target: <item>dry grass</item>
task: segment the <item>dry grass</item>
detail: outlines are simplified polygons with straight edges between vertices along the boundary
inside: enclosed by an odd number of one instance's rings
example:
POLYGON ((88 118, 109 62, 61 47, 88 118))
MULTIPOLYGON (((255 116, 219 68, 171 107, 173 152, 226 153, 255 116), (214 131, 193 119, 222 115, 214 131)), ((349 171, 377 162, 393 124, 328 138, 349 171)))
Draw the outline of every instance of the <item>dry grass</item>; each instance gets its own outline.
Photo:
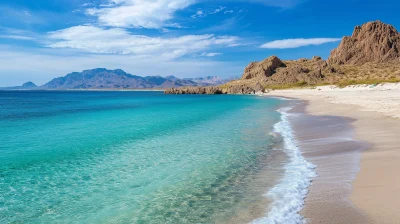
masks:
POLYGON ((286 66, 277 69, 274 75, 265 79, 237 80, 221 86, 223 88, 227 88, 231 85, 254 85, 255 83, 259 83, 263 84, 265 88, 275 90, 279 89, 302 88, 307 88, 325 85, 335 85, 339 87, 345 87, 351 85, 368 84, 372 85, 386 82, 389 83, 393 83, 400 82, 400 64, 390 63, 367 63, 361 66, 353 65, 336 65, 324 67, 322 71, 323 78, 319 80, 313 80, 308 82, 302 81, 299 75, 292 79, 288 76, 282 75, 286 71, 291 68, 298 67, 314 70, 322 64, 311 60, 289 60, 284 62, 286 66))
POLYGON ((395 83, 400 82, 400 79, 387 79, 389 80, 383 79, 367 79, 363 80, 343 80, 335 85, 341 88, 345 88, 344 87, 352 85, 367 84, 371 85, 385 83, 395 83))
MULTIPOLYGON (((364 84, 371 85, 375 85, 383 83, 396 83, 400 82, 400 79, 390 79, 386 80, 380 79, 366 79, 362 80, 358 79, 359 80, 343 80, 337 83, 332 84, 335 85, 340 88, 343 88, 352 85, 360 85, 364 84)), ((290 89, 312 88, 315 88, 319 86, 332 85, 331 83, 323 82, 320 83, 315 85, 309 85, 308 86, 306 82, 298 82, 300 83, 287 84, 269 85, 263 86, 267 89, 275 90, 290 89)))
POLYGON ((364 79, 368 76, 369 79, 375 80, 375 79, 379 80, 381 79, 386 80, 393 76, 400 76, 400 65, 396 64, 380 64, 368 63, 361 66, 349 65, 340 66, 340 67, 344 73, 348 78, 349 79, 364 79))

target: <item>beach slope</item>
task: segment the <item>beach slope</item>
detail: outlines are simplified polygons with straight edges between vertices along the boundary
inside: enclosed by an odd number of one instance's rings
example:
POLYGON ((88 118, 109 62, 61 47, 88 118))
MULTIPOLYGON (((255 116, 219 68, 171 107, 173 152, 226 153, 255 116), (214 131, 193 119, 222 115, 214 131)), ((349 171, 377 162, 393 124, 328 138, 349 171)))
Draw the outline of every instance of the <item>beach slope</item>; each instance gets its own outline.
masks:
MULTIPOLYGON (((343 163, 337 162, 350 160, 350 157, 337 157, 337 159, 325 160, 319 164, 319 176, 314 180, 314 184, 310 189, 303 215, 313 223, 340 223, 345 220, 355 223, 398 223, 400 216, 398 209, 400 205, 400 180, 397 173, 400 169, 400 149, 398 145, 400 137, 400 84, 396 83, 387 84, 350 86, 343 88, 332 86, 326 86, 311 88, 281 90, 273 91, 265 95, 295 98, 307 101, 305 109, 306 113, 313 116, 331 116, 347 118, 354 130, 353 138, 366 144, 361 153, 359 164, 360 171, 356 173, 355 179, 351 183, 351 192, 348 196, 349 202, 355 207, 354 212, 343 213, 340 208, 344 207, 338 200, 336 205, 328 198, 324 201, 311 199, 331 192, 321 192, 321 189, 334 189, 334 185, 329 186, 330 175, 337 171, 336 167, 343 163), (337 208, 331 211, 343 215, 335 220, 328 214, 331 208, 337 208), (309 208, 317 206, 319 212, 313 212, 309 208), (324 172, 324 168, 329 168, 331 172, 324 172)), ((317 158, 311 156, 310 160, 313 161, 317 158)), ((337 144, 335 151, 341 148, 337 144)), ((341 150, 347 150, 345 145, 341 150)))

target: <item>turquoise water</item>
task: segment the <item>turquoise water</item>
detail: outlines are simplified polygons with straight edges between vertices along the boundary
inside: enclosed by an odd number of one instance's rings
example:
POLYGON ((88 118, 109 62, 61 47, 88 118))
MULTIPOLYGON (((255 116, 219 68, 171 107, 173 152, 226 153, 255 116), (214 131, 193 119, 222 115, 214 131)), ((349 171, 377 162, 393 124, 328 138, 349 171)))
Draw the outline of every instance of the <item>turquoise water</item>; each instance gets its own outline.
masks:
POLYGON ((238 205, 252 199, 245 193, 253 177, 261 168, 261 161, 267 157, 273 145, 272 132, 274 124, 280 120, 280 115, 276 110, 283 102, 277 99, 247 96, 164 95, 160 92, 0 92, 0 223, 214 223, 216 219, 230 215, 238 205))

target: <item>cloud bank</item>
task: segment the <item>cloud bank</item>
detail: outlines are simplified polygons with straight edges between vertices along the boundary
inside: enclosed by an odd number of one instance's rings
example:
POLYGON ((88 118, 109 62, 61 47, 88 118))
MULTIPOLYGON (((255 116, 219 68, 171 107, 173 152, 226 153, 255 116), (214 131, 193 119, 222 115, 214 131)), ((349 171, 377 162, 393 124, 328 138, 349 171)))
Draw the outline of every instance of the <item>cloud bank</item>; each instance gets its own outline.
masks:
POLYGON ((214 52, 206 53, 208 52, 204 52, 199 56, 208 57, 213 57, 218 56, 224 54, 219 52, 214 52))
POLYGON ((98 18, 99 23, 104 26, 127 28, 136 28, 159 29, 166 27, 180 27, 175 23, 168 23, 169 20, 173 19, 174 14, 176 11, 184 9, 195 3, 195 0, 110 0, 109 3, 95 8, 90 8, 86 10, 87 14, 98 18))
POLYGON ((266 43, 260 46, 261 48, 272 49, 283 49, 296 48, 313 45, 319 45, 332 42, 336 42, 342 40, 339 38, 311 38, 307 39, 303 38, 299 38, 297 39, 289 39, 277 40, 269 42, 266 43))
POLYGON ((143 57, 160 57, 164 59, 172 59, 181 57, 185 55, 201 52, 210 48, 238 46, 239 38, 234 36, 216 36, 212 34, 196 35, 186 35, 173 38, 153 37, 141 35, 134 35, 126 30, 118 28, 112 28, 108 29, 88 25, 84 26, 77 26, 52 32, 47 36, 54 42, 46 46, 52 48, 70 48, 92 53, 129 55, 127 54, 143 57))

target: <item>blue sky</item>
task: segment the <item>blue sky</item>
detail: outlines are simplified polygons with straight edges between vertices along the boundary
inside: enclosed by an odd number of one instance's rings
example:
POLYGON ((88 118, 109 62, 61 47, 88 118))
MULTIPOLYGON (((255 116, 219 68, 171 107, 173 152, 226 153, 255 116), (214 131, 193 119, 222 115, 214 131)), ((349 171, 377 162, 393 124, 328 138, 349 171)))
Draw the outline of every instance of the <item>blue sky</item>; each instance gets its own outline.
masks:
POLYGON ((369 21, 378 20, 400 27, 400 18, 398 14, 400 3, 396 0, 337 0, 333 1, 309 0, 125 0, 0 0, 0 86, 8 86, 19 85, 26 81, 32 81, 40 85, 52 79, 74 71, 102 67, 113 69, 120 68, 132 74, 143 76, 152 75, 187 77, 215 75, 223 77, 240 76, 245 66, 252 61, 258 61, 275 54, 282 59, 297 59, 317 55, 327 58, 331 50, 337 46, 341 37, 351 34, 354 27, 369 21))

